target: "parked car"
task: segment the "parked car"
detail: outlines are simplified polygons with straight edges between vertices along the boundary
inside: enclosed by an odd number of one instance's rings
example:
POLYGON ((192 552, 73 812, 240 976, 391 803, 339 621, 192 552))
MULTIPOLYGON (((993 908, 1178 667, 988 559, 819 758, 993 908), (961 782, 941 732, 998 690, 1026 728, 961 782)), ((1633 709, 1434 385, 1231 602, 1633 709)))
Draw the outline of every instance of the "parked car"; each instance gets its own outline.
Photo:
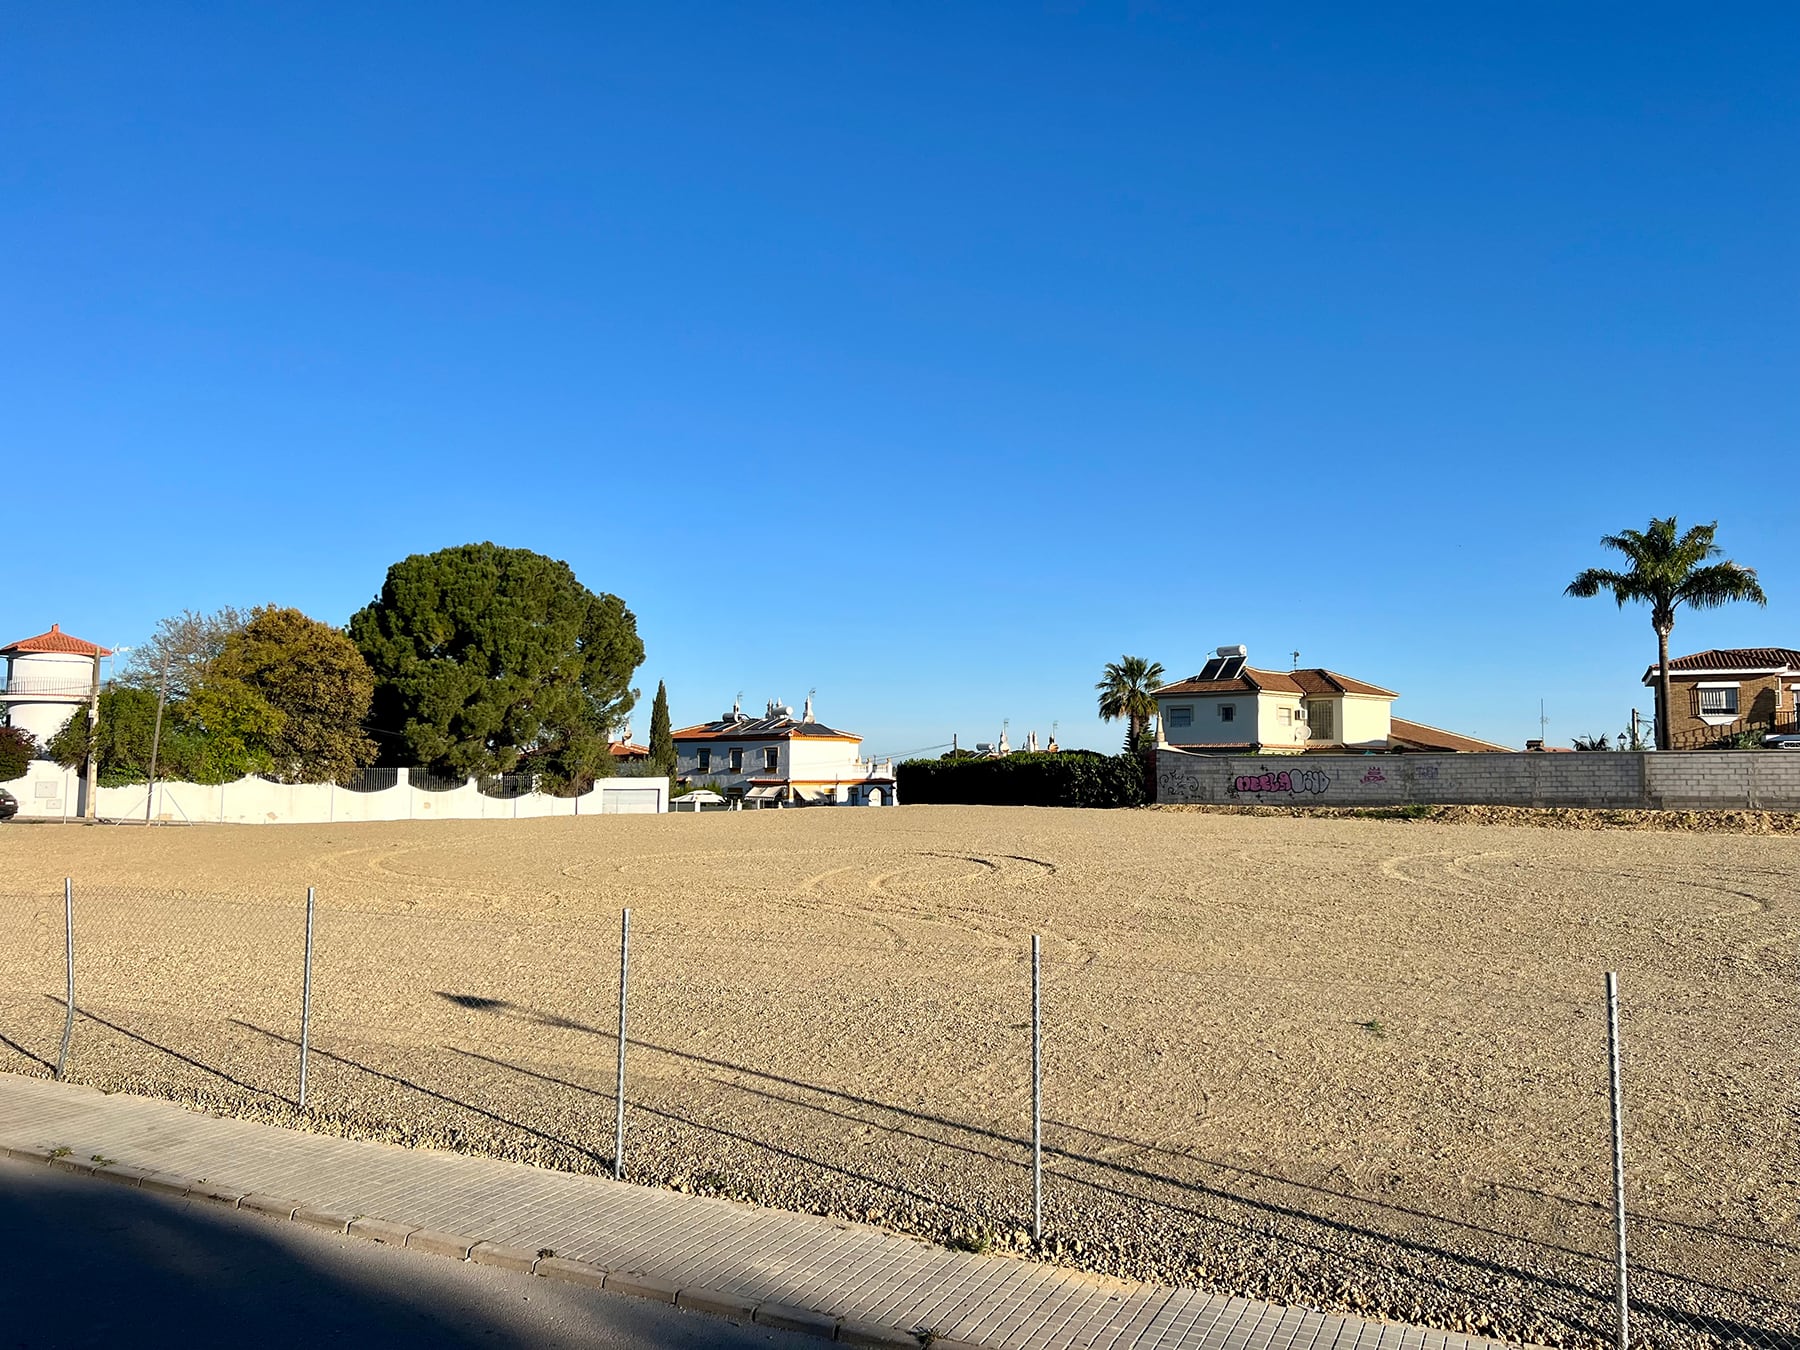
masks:
POLYGON ((1764 737, 1763 744, 1766 749, 1800 750, 1800 734, 1769 734, 1764 737))
POLYGON ((19 807, 18 799, 10 792, 4 789, 0 789, 0 821, 8 820, 17 814, 19 807))

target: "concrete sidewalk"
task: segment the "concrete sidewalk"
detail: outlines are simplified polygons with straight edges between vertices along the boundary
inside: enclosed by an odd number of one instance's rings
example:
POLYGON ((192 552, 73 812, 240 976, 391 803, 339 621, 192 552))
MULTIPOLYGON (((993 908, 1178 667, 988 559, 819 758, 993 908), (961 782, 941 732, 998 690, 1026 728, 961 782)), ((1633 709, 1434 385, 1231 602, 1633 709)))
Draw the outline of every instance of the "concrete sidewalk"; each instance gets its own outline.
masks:
POLYGON ((480 1158, 336 1138, 192 1112, 171 1103, 0 1073, 0 1149, 9 1154, 356 1235, 652 1298, 737 1318, 869 1346, 936 1345, 1028 1350, 1484 1350, 1500 1342, 1356 1318, 1307 1312, 1186 1289, 1121 1281, 1016 1259, 951 1252, 870 1227, 480 1158))

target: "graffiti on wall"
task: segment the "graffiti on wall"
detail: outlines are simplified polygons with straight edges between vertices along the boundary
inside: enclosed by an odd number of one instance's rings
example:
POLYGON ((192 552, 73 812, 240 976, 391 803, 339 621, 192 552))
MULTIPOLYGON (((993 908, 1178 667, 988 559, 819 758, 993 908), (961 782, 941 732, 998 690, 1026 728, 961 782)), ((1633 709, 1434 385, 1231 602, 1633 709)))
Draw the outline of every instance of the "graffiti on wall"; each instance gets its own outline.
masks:
POLYGON ((1230 791, 1237 793, 1323 794, 1332 781, 1325 772, 1314 770, 1270 772, 1259 775, 1240 775, 1230 781, 1230 791))
POLYGON ((1366 785, 1386 782, 1385 773, 1378 767, 1372 767, 1361 777, 1360 782, 1366 785))

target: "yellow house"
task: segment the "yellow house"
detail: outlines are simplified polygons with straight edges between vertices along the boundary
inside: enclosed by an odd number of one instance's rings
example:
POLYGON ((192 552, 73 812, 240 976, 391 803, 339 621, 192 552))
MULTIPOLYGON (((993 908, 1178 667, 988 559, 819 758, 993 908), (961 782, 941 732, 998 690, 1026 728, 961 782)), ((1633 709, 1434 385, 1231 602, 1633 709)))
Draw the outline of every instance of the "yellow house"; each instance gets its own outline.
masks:
POLYGON ((1159 744, 1178 749, 1224 753, 1280 753, 1446 751, 1501 751, 1505 747, 1391 716, 1397 692, 1320 667, 1279 671, 1249 667, 1244 646, 1220 647, 1197 675, 1157 689, 1159 744))

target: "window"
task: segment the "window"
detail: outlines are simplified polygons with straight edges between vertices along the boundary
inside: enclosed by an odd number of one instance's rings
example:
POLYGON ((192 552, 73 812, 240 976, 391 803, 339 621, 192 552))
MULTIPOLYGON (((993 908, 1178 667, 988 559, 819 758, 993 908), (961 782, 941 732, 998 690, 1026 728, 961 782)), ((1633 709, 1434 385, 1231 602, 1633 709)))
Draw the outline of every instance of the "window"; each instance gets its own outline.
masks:
POLYGON ((1193 707, 1189 705, 1169 707, 1167 717, 1167 724, 1170 729, 1182 729, 1191 728, 1193 724, 1193 707))
POLYGON ((732 748, 729 752, 729 768, 731 773, 741 773, 743 769, 743 750, 739 748, 732 748))
POLYGON ((1335 734, 1333 705, 1328 701, 1309 701, 1306 707, 1307 719, 1310 725, 1312 739, 1332 739, 1335 734))
POLYGON ((1699 713, 1703 716, 1736 716, 1738 709, 1738 688, 1703 688, 1698 689, 1699 713))
POLYGON ((1235 719, 1235 704, 1222 704, 1219 709, 1219 720, 1223 723, 1233 722, 1235 719))
POLYGON ((1284 725, 1289 725, 1292 721, 1293 714, 1291 710, 1286 707, 1279 709, 1279 722, 1284 725))
POLYGON ((702 748, 697 751, 696 763, 698 772, 709 772, 711 768, 711 748, 702 748))
POLYGON ((779 747, 766 747, 763 751, 763 768, 766 773, 773 773, 777 771, 779 766, 779 747))

